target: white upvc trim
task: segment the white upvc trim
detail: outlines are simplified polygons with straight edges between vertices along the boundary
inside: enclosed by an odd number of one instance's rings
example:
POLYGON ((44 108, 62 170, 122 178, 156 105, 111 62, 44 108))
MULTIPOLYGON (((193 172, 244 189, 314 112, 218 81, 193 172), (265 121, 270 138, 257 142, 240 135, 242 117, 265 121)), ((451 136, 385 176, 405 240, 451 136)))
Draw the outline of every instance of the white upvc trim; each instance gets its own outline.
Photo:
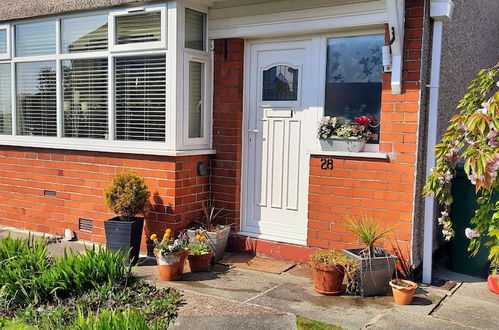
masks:
MULTIPOLYGON (((426 177, 431 173, 431 169, 435 164, 435 154, 434 147, 437 142, 438 116, 438 110, 440 71, 443 35, 443 23, 451 20, 454 5, 451 0, 432 0, 430 7, 430 16, 434 19, 433 28, 431 55, 431 64, 430 85, 426 86, 430 88, 429 95, 427 140, 426 151, 426 177)), ((424 202, 424 224, 423 247, 423 258, 422 281, 427 284, 431 284, 433 267, 433 246, 434 232, 435 210, 435 198, 432 196, 426 198, 424 202)))
POLYGON ((182 98, 183 110, 180 125, 180 129, 182 133, 182 144, 180 145, 180 149, 193 149, 201 147, 205 147, 208 148, 211 140, 211 96, 210 98, 211 88, 209 88, 210 80, 209 59, 207 56, 199 57, 186 51, 184 54, 183 77, 183 89, 182 98), (189 66, 190 62, 195 62, 203 64, 202 78, 203 82, 202 90, 203 112, 203 116, 202 120, 203 126, 203 136, 199 138, 189 138, 188 134, 189 126, 189 66))
POLYGON ((88 139, 78 139, 68 138, 46 137, 20 136, 0 135, 0 145, 23 147, 45 148, 52 149, 62 149, 88 151, 108 152, 142 154, 156 155, 175 156, 200 155, 209 154, 215 154, 216 150, 208 149, 182 150, 170 150, 166 148, 166 142, 149 142, 127 141, 110 141, 103 143, 106 140, 88 139))
POLYGON ((142 7, 135 7, 110 11, 108 18, 108 45, 109 51, 114 52, 129 51, 147 48, 148 49, 162 49, 167 47, 168 32, 167 29, 167 4, 162 4, 150 5, 142 7), (160 29, 161 33, 161 40, 157 42, 147 42, 124 44, 116 44, 116 19, 120 17, 136 15, 140 15, 145 13, 158 12, 158 10, 161 14, 161 25, 160 29))
POLYGON ((6 53, 0 53, 0 60, 6 60, 11 58, 12 52, 12 37, 11 28, 10 24, 4 24, 0 25, 0 30, 5 30, 6 32, 6 53))
POLYGON ((394 40, 390 47, 391 47, 392 62, 391 69, 391 85, 393 94, 401 94, 402 88, 403 51, 404 39, 405 6, 405 0, 386 0, 387 11, 389 27, 389 32, 390 38, 394 37, 394 40), (392 36, 392 28, 394 32, 392 36))
POLYGON ((301 239, 295 239, 287 236, 267 234, 263 234, 259 233, 244 231, 239 231, 241 232, 237 232, 237 235, 245 236, 259 239, 272 241, 277 242, 293 244, 297 245, 306 246, 307 244, 307 238, 305 237, 301 239))

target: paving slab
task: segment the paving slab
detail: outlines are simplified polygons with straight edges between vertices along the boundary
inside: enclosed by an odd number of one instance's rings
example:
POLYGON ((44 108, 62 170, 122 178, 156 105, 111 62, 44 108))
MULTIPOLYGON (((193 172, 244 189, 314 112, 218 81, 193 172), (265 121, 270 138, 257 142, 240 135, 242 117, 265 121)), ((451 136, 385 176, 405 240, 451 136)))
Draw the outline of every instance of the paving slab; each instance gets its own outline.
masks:
POLYGON ((365 326, 368 329, 397 329, 426 330, 430 329, 449 330, 474 329, 460 324, 442 320, 429 316, 420 315, 419 317, 411 317, 405 313, 399 313, 393 310, 388 310, 377 318, 374 322, 365 326))
POLYGON ((225 265, 232 267, 248 269, 258 271, 275 274, 280 274, 284 272, 293 267, 297 263, 289 261, 265 258, 249 254, 232 254, 224 257, 219 263, 225 265))

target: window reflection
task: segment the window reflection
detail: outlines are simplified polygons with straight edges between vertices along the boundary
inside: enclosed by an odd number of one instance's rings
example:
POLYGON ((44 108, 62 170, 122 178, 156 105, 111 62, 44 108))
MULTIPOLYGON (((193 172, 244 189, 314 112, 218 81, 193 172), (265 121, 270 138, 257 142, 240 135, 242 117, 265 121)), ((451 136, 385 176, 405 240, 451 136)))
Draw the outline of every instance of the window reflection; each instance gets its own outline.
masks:
POLYGON ((48 61, 46 62, 38 62, 20 63, 16 65, 17 83, 17 98, 19 135, 57 136, 56 107, 56 69, 55 61, 48 61))
POLYGON ((286 65, 278 65, 263 71, 263 84, 262 101, 296 101, 298 98, 298 70, 286 65))
POLYGON ((384 41, 384 35, 371 35, 367 36, 361 36, 327 39, 327 52, 325 116, 342 117, 352 120, 356 117, 364 115, 371 117, 374 122, 373 126, 375 133, 371 141, 379 141, 379 119, 381 103, 382 79, 382 58, 381 51, 384 41))
POLYGON ((102 15, 98 16, 66 19, 62 19, 62 53, 70 53, 90 51, 106 50, 108 43, 108 34, 107 15, 102 15))
POLYGON ((5 29, 1 29, 3 30, 0 30, 0 54, 6 54, 7 52, 7 32, 5 29))

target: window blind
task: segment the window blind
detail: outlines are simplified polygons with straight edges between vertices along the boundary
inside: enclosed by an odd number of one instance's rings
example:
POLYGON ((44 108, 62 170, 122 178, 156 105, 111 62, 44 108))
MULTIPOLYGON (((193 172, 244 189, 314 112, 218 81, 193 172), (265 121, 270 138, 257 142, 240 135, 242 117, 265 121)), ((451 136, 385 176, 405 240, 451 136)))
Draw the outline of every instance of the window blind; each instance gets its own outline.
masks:
POLYGON ((61 19, 62 35, 62 53, 70 53, 107 50, 108 44, 108 34, 107 15, 97 15, 99 16, 84 17, 65 19, 61 19))
POLYGON ((64 75, 63 82, 64 89, 63 96, 63 112, 64 128, 63 133, 64 137, 79 138, 88 138, 103 139, 108 137, 108 113, 107 109, 108 99, 108 89, 107 85, 108 67, 108 61, 106 57, 102 59, 96 59, 66 60, 62 62, 64 75))
POLYGON ((0 134, 12 134, 12 117, 11 82, 11 66, 9 62, 4 64, 0 64, 0 134))
POLYGON ((6 54, 7 52, 7 30, 5 29, 0 29, 0 54, 6 54))
POLYGON ((161 40, 161 12, 151 12, 149 13, 120 16, 116 17, 116 36, 117 44, 124 44, 148 42, 155 42, 161 40))
POLYGON ((16 90, 17 96, 18 122, 18 135, 57 136, 56 93, 56 66, 55 61, 44 61, 41 62, 18 63, 16 66, 16 74, 17 86, 16 90))
POLYGON ((56 39, 55 32, 56 26, 54 21, 50 21, 46 22, 15 25, 16 51, 16 56, 23 56, 44 55, 55 54, 56 50, 56 39))
POLYGON ((205 50, 205 24, 206 14, 187 8, 186 7, 185 16, 185 47, 187 48, 199 50, 205 50))
POLYGON ((165 141, 166 87, 166 59, 165 55, 126 57, 115 59, 115 96, 116 140, 124 140, 165 141))
POLYGON ((189 121, 189 138, 198 138, 203 137, 203 115, 204 111, 203 106, 203 77, 204 65, 203 63, 191 61, 189 64, 189 97, 188 101, 189 105, 188 107, 189 121))

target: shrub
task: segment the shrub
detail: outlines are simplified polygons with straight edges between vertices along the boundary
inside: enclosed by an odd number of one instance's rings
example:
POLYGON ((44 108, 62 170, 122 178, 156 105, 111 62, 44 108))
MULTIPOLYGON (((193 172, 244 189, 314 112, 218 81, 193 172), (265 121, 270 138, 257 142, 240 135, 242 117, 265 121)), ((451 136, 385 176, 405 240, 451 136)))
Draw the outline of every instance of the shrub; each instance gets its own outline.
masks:
POLYGON ((112 330, 142 330, 157 329, 157 327, 151 328, 149 327, 143 317, 136 310, 128 310, 123 312, 119 311, 105 311, 105 310, 98 314, 91 313, 85 317, 83 313, 80 313, 74 323, 67 328, 69 330, 112 330))
POLYGON ((144 214, 150 194, 147 186, 144 182, 143 178, 139 177, 136 173, 130 170, 123 171, 125 172, 117 174, 105 191, 105 198, 107 206, 116 214, 123 217, 128 218, 132 217, 138 214, 144 214))
POLYGON ((32 237, 27 240, 9 238, 0 240, 0 284, 0 315, 2 312, 2 308, 8 311, 31 304, 41 304, 74 295, 78 295, 90 290, 123 283, 132 277, 130 266, 125 266, 128 259, 126 252, 113 251, 100 247, 98 249, 85 247, 85 253, 65 253, 63 257, 55 259, 47 256, 44 238, 36 240, 32 237))
POLYGON ((363 251, 363 255, 368 258, 375 257, 376 252, 374 246, 378 240, 388 235, 396 226, 395 225, 386 229, 382 229, 379 223, 373 219, 367 216, 363 216, 358 219, 351 215, 347 215, 346 217, 349 223, 347 229, 351 232, 356 236, 364 243, 366 247, 363 251))

